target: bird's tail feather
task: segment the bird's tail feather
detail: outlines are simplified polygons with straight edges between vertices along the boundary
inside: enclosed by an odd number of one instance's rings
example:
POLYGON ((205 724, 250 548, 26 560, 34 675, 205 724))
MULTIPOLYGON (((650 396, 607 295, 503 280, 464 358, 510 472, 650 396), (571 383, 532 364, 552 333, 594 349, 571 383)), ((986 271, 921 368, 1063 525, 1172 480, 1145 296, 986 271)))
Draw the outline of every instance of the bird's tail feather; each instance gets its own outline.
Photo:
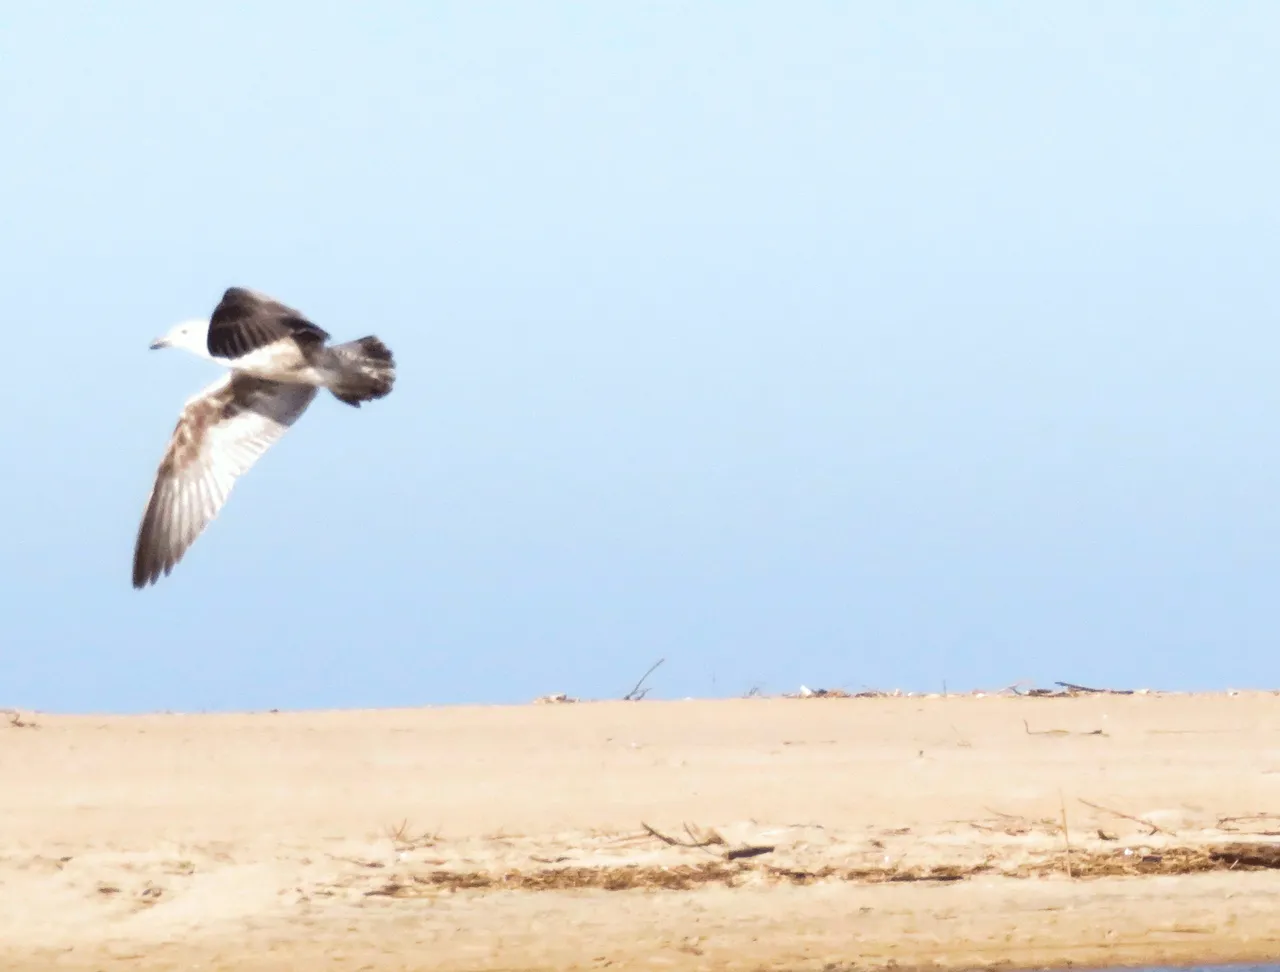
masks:
POLYGON ((357 340, 330 347, 328 388, 338 400, 358 408, 361 403, 384 397, 392 390, 395 378, 395 363, 392 353, 377 337, 369 336, 357 340))

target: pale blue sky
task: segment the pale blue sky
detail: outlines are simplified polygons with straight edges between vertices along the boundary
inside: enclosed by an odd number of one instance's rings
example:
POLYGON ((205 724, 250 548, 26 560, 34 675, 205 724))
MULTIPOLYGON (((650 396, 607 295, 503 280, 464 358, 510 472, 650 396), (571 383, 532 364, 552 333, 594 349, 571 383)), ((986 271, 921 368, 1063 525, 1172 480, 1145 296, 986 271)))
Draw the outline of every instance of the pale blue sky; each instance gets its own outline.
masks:
POLYGON ((9 3, 0 14, 0 164, 5 366, 0 415, 7 474, 0 481, 0 703, 51 710, 213 709, 522 701, 550 691, 616 697, 658 656, 657 698, 838 685, 933 690, 1059 679, 1180 689, 1280 684, 1280 111, 1280 6, 1264 3, 418 3, 9 3), (208 313, 229 284, 258 287, 302 309, 340 340, 378 333, 401 363, 396 393, 357 412, 326 398, 239 484, 227 508, 170 578, 142 593, 128 584, 133 538, 155 467, 182 401, 217 374, 210 364, 146 348, 175 319, 208 313))

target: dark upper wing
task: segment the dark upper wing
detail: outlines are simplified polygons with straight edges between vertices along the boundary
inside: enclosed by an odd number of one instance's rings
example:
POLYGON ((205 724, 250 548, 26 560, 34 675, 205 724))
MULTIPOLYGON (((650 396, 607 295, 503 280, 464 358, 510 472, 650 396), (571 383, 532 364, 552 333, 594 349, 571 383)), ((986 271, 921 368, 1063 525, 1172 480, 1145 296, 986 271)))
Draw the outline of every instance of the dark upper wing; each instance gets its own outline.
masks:
POLYGON ((226 290, 210 319, 207 345, 210 354, 218 357, 235 358, 286 337, 292 337, 305 344, 322 344, 329 338, 328 334, 305 318, 297 311, 269 297, 244 288, 233 287, 226 290))

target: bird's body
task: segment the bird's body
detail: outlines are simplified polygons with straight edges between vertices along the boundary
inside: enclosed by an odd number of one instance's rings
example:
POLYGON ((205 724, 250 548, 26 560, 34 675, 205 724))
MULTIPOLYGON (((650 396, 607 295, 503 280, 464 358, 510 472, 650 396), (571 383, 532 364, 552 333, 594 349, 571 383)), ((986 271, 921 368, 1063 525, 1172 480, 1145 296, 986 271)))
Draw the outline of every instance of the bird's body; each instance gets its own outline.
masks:
POLYGON ((330 347, 328 334, 291 308, 261 294, 241 288, 229 288, 208 321, 183 321, 151 347, 178 347, 227 367, 229 372, 186 402, 156 476, 138 534, 133 565, 133 587, 141 588, 168 574, 203 530, 221 510, 234 483, 305 411, 321 389, 327 389, 339 400, 354 407, 389 394, 396 378, 393 354, 374 336, 330 347))

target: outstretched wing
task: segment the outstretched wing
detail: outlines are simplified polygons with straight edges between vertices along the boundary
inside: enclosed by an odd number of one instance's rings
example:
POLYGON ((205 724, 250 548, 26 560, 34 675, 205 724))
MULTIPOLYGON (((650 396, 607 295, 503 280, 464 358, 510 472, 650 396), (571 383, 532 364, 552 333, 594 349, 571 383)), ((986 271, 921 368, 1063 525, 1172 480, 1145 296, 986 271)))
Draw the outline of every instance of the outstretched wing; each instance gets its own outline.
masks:
POLYGON ((265 295, 241 287, 233 287, 226 290, 210 319, 207 342, 208 351, 212 356, 233 359, 285 338, 292 338, 304 345, 321 345, 330 338, 326 332, 306 319, 300 312, 265 295))
POLYGON ((318 392, 314 387, 280 383, 232 372, 202 391, 185 405, 159 467, 137 537, 133 567, 133 587, 141 588, 169 574, 198 536, 221 510, 234 483, 273 445, 307 408, 318 392))

